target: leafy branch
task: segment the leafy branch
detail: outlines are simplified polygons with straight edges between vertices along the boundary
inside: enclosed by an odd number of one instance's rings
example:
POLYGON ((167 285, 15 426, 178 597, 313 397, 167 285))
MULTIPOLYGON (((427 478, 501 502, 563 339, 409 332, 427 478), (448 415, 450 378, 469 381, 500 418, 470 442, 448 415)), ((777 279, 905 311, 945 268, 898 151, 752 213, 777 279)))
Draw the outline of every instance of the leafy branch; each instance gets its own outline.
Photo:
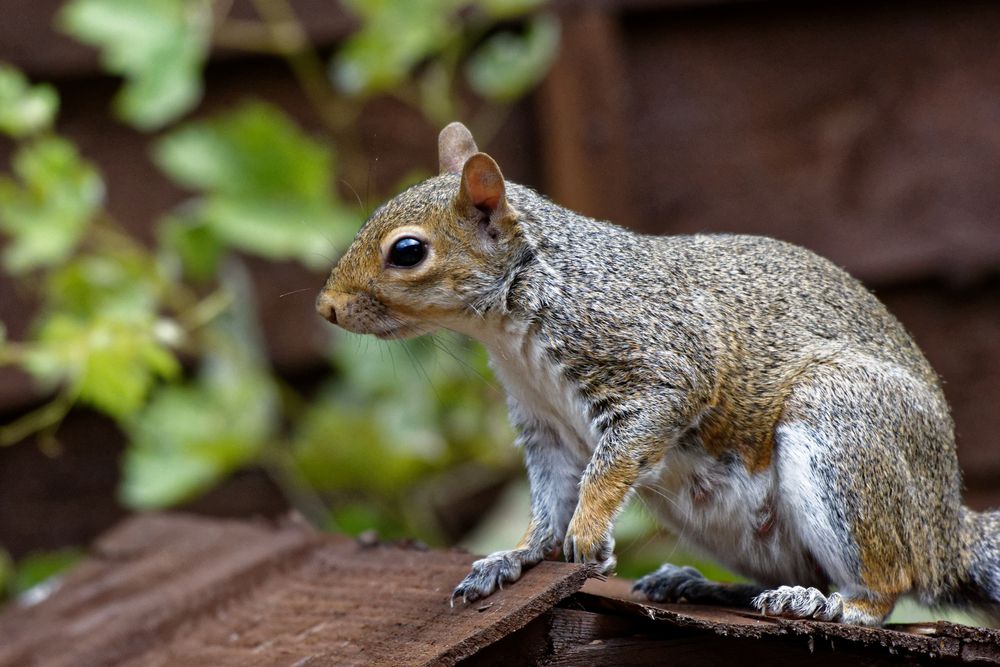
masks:
POLYGON ((26 340, 0 339, 0 363, 25 369, 52 399, 0 429, 0 446, 32 438, 54 452, 59 424, 80 403, 112 417, 129 439, 123 462, 122 501, 134 508, 167 507, 206 491, 239 467, 256 466, 268 471, 293 504, 317 524, 349 529, 361 520, 434 539, 434 527, 407 525, 407 506, 428 474, 442 475, 456 463, 476 458, 507 466, 509 435, 501 402, 479 376, 488 373, 482 351, 454 338, 373 348, 346 335, 331 338, 332 378, 314 394, 304 395, 285 384, 269 366, 242 255, 298 263, 312 270, 326 270, 332 261, 316 249, 336 252, 347 244, 362 220, 338 193, 337 182, 364 163, 355 126, 372 97, 393 96, 437 126, 465 114, 468 97, 481 97, 479 123, 496 127, 504 106, 529 90, 546 71, 558 44, 558 23, 532 0, 432 0, 422 3, 343 1, 360 23, 327 60, 312 41, 288 0, 252 0, 257 19, 232 18, 232 0, 70 0, 58 14, 57 28, 99 50, 104 69, 123 78, 113 113, 141 131, 161 133, 152 143, 152 159, 164 174, 192 194, 189 199, 157 219, 152 247, 140 242, 109 214, 101 171, 54 129, 59 99, 52 86, 31 83, 16 69, 0 64, 0 132, 16 142, 10 175, 0 175, 0 233, 7 237, 1 266, 39 296, 41 308, 26 340), (276 56, 283 59, 325 129, 319 137, 307 135, 285 112, 263 101, 249 101, 208 119, 184 121, 203 96, 202 71, 214 46, 276 56))

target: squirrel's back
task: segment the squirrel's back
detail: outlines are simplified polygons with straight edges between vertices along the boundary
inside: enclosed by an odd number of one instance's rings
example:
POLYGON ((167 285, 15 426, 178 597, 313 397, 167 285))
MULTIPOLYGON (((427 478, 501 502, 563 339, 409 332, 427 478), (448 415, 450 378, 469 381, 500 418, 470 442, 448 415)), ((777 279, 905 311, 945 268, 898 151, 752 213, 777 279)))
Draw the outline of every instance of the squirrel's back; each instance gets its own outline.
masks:
POLYGON ((574 329, 569 336, 552 331, 552 343, 565 339, 579 342, 578 355, 612 362, 624 352, 630 363, 657 362, 657 348, 684 349, 690 358, 693 384, 730 384, 753 380, 759 387, 742 386, 743 393, 756 394, 777 389, 804 366, 844 353, 894 364, 933 388, 945 406, 937 375, 899 321, 861 283, 828 260, 800 246, 762 236, 721 234, 658 236, 643 235, 574 213, 554 204, 529 189, 511 184, 510 200, 522 215, 522 228, 541 265, 520 296, 546 310, 539 320, 574 329))

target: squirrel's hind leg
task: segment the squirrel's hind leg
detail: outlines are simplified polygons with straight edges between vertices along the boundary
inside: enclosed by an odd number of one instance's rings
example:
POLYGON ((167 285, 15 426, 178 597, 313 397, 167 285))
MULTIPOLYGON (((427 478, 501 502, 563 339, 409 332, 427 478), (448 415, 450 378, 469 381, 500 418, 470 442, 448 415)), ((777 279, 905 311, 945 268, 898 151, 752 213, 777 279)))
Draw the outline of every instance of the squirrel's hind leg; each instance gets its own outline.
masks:
POLYGON ((932 588, 934 580, 944 576, 933 554, 950 540, 947 526, 954 522, 949 513, 958 511, 957 496, 934 478, 957 479, 950 447, 946 408, 920 379, 885 361, 843 359, 812 369, 792 388, 776 431, 775 457, 779 513, 797 537, 798 548, 839 591, 828 596, 815 589, 799 586, 782 586, 756 597, 753 604, 766 614, 868 625, 881 624, 898 597, 914 589, 932 588))
POLYGON ((753 599, 765 590, 762 586, 750 584, 733 584, 721 583, 708 580, 696 569, 690 566, 682 567, 667 563, 655 571, 640 578, 634 585, 632 591, 643 596, 650 601, 670 603, 684 601, 689 603, 749 608, 753 599))

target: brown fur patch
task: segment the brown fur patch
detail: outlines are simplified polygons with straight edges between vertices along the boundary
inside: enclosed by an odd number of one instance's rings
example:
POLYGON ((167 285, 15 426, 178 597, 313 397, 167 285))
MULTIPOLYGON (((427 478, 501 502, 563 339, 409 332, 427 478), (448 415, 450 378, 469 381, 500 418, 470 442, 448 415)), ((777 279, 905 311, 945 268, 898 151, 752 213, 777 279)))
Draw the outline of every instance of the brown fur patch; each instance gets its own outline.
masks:
POLYGON ((584 553, 592 553, 605 539, 611 527, 612 521, 636 480, 639 472, 637 467, 620 461, 618 465, 610 466, 601 474, 586 479, 581 487, 578 506, 569 525, 568 534, 576 538, 577 544, 584 553))
POLYGON ((515 547, 516 549, 528 548, 534 540, 534 535, 537 529, 537 524, 534 518, 532 518, 522 537, 515 547))
POLYGON ((774 440, 774 430, 781 410, 777 407, 766 406, 762 411, 760 405, 754 406, 759 400, 723 399, 704 417, 697 431, 699 437, 706 451, 717 460, 730 453, 735 454, 743 463, 749 473, 753 474, 767 469, 772 463, 774 440), (759 408, 755 413, 754 407, 759 408))
POLYGON ((864 614, 880 620, 890 613, 898 597, 897 593, 877 596, 873 598, 853 598, 844 600, 844 611, 846 616, 853 612, 864 614))

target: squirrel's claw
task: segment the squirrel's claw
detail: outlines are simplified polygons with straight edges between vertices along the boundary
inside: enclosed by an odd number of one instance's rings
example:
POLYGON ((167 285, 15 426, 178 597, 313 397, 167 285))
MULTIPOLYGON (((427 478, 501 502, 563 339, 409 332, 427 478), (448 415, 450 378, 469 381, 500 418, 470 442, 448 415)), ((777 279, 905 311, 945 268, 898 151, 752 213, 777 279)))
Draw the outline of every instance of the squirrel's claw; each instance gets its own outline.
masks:
POLYGON ((589 545, 570 532, 565 539, 563 547, 563 552, 567 562, 593 565, 595 574, 608 574, 614 571, 617 561, 614 553, 615 541, 610 535, 606 535, 603 540, 589 545))
POLYGON ((752 605, 766 616, 780 616, 788 618, 808 619, 837 622, 843 618, 844 605, 842 596, 836 592, 826 596, 816 588, 797 586, 782 586, 776 589, 763 592, 752 600, 752 605))
POLYGON ((488 596, 497 590, 502 589, 504 584, 513 582, 520 578, 523 570, 540 561, 540 557, 535 558, 530 550, 523 549, 497 552, 474 562, 471 571, 454 590, 451 597, 451 606, 454 606, 456 598, 461 597, 463 605, 488 596))

